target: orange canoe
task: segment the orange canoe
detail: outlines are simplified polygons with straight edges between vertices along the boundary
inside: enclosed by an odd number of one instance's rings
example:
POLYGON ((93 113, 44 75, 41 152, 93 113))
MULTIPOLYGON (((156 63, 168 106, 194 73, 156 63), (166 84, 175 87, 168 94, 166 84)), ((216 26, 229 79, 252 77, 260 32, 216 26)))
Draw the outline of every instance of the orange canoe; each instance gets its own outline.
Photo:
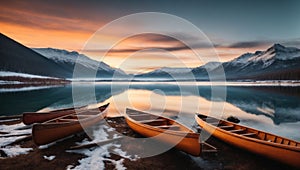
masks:
POLYGON ((187 127, 171 119, 161 116, 156 115, 127 108, 125 118, 127 123, 131 129, 142 135, 146 137, 154 137, 165 144, 169 144, 173 145, 178 149, 195 156, 199 156, 201 152, 201 147, 199 139, 199 133, 195 133, 194 131, 187 127))
POLYGON ((230 144, 249 151, 254 153, 259 154, 278 161, 300 168, 300 143, 296 141, 282 137, 262 131, 238 124, 224 120, 220 120, 216 118, 200 114, 196 114, 195 118, 197 122, 203 129, 211 134, 216 137, 230 144))
POLYGON ((83 112, 66 115, 61 117, 50 120, 43 123, 38 123, 34 124, 32 130, 32 134, 33 140, 36 145, 42 145, 47 144, 66 137, 73 134, 83 131, 83 129, 91 126, 95 124, 104 119, 107 114, 107 112, 109 104, 106 104, 96 109, 92 109, 83 111, 83 112))
POLYGON ((22 120, 25 125, 29 125, 35 123, 40 123, 59 117, 64 116, 70 114, 74 114, 76 109, 76 112, 82 111, 84 107, 87 107, 85 106, 81 107, 75 108, 68 108, 56 110, 51 111, 47 112, 24 112, 22 116, 22 120))

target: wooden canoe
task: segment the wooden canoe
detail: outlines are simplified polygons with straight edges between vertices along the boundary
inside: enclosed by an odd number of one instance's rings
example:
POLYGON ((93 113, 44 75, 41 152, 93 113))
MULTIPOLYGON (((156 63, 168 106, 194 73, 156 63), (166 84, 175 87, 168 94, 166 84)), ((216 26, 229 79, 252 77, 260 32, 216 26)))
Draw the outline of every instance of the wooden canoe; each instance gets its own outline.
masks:
POLYGON ((136 132, 146 137, 154 137, 163 143, 175 146, 178 149, 195 156, 199 156, 201 152, 201 146, 199 140, 199 133, 195 133, 194 131, 187 127, 171 119, 161 116, 156 115, 127 108, 125 116, 126 121, 130 128, 136 132))
POLYGON ((72 114, 76 112, 74 111, 78 112, 82 111, 84 107, 87 107, 85 106, 81 106, 83 107, 73 108, 68 108, 56 110, 51 111, 47 112, 24 112, 22 116, 22 120, 25 125, 30 125, 34 123, 40 123, 56 118, 70 114, 72 114))
POLYGON ((300 143, 296 141, 282 137, 269 133, 231 122, 224 120, 220 120, 216 118, 207 116, 200 114, 196 114, 195 118, 197 122, 203 129, 211 134, 216 137, 230 144, 254 153, 262 155, 267 157, 299 168, 300 166, 300 143))
POLYGON ((107 112, 109 104, 106 104, 96 109, 86 110, 82 112, 67 115, 47 121, 43 123, 37 123, 33 125, 32 130, 32 136, 33 140, 36 145, 42 145, 47 144, 66 137, 73 134, 83 131, 83 128, 86 128, 95 124, 102 120, 107 114, 107 112))

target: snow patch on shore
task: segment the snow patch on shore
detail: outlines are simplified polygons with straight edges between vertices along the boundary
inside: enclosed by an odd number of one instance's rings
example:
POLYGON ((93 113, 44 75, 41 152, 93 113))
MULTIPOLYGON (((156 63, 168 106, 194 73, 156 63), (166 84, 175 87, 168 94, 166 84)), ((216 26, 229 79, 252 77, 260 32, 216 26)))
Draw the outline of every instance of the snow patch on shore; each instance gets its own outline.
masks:
POLYGON ((14 145, 16 146, 8 146, 4 148, 1 148, 1 150, 5 152, 5 154, 9 157, 13 157, 23 154, 28 154, 28 152, 34 150, 31 148, 22 148, 18 145, 14 145))
MULTIPOLYGON (((121 170, 125 170, 126 168, 123 164, 124 158, 132 160, 136 160, 136 156, 127 155, 127 153, 121 149, 121 145, 113 143, 103 144, 103 145, 87 149, 72 150, 68 150, 67 152, 78 153, 84 155, 88 157, 79 160, 79 165, 75 167, 71 165, 67 167, 67 169, 71 170, 90 169, 105 169, 105 162, 109 162, 113 164, 115 167, 115 169, 121 170), (113 153, 123 157, 118 160, 115 160, 111 158, 111 154, 109 153, 113 153)), ((85 139, 79 143, 76 144, 79 145, 84 145, 92 143, 102 142, 111 139, 111 135, 113 139, 121 136, 119 136, 115 134, 111 134, 114 130, 115 129, 108 126, 102 124, 95 128, 92 133, 93 139, 92 141, 87 141, 89 140, 85 139)))
POLYGON ((1 134, 0 137, 0 147, 2 147, 8 145, 13 142, 24 137, 26 135, 22 136, 12 136, 14 135, 31 134, 31 128, 26 129, 22 129, 22 127, 26 126, 23 123, 18 123, 20 124, 10 125, 0 125, 0 132, 6 134, 1 134), (7 136, 11 136, 12 137, 7 137, 7 136))
POLYGON ((26 126, 22 123, 18 123, 20 124, 8 125, 0 125, 0 132, 2 133, 0 136, 0 150, 1 150, 9 157, 13 157, 22 154, 27 154, 28 152, 32 150, 32 148, 22 148, 18 145, 10 146, 9 145, 17 140, 21 139, 25 137, 31 133, 31 128, 25 129, 22 127, 26 126))
POLYGON ((49 161, 53 161, 51 160, 55 159, 56 156, 52 155, 53 156, 48 156, 44 155, 43 158, 49 161))

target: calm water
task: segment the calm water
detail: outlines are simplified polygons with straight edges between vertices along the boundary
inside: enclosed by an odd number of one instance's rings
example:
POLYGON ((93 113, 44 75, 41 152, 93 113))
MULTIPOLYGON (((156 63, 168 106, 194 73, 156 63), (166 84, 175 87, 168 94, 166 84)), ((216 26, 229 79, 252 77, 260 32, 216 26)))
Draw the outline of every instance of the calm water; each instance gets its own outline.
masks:
POLYGON ((44 89, 12 92, 0 92, 0 111, 1 115, 9 115, 20 114, 26 111, 33 111, 44 110, 67 107, 83 105, 89 104, 93 107, 109 102, 111 103, 109 114, 112 116, 117 116, 124 113, 126 107, 134 108, 175 118, 188 126, 192 127, 194 123, 194 113, 198 112, 217 116, 225 118, 232 114, 241 120, 241 124, 270 132, 300 141, 300 87, 243 87, 233 86, 229 87, 219 86, 212 86, 196 85, 185 83, 181 86, 174 83, 165 84, 161 83, 132 83, 129 85, 125 83, 115 83, 112 87, 110 83, 98 83, 96 84, 82 83, 73 85, 75 86, 56 87, 44 89))

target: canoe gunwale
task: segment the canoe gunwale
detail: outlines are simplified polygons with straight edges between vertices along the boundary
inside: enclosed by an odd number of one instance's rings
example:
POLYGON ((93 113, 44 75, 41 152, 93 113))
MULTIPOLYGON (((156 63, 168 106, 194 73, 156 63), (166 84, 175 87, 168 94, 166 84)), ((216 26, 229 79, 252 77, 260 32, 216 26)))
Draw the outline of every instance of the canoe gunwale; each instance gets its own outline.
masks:
POLYGON ((83 108, 88 107, 86 106, 83 106, 74 108, 69 108, 54 110, 47 112, 24 112, 22 115, 22 122, 26 125, 30 125, 36 123, 42 123, 48 120, 49 120, 60 117, 66 115, 67 115, 78 112, 78 110, 80 111, 84 111, 83 108))

